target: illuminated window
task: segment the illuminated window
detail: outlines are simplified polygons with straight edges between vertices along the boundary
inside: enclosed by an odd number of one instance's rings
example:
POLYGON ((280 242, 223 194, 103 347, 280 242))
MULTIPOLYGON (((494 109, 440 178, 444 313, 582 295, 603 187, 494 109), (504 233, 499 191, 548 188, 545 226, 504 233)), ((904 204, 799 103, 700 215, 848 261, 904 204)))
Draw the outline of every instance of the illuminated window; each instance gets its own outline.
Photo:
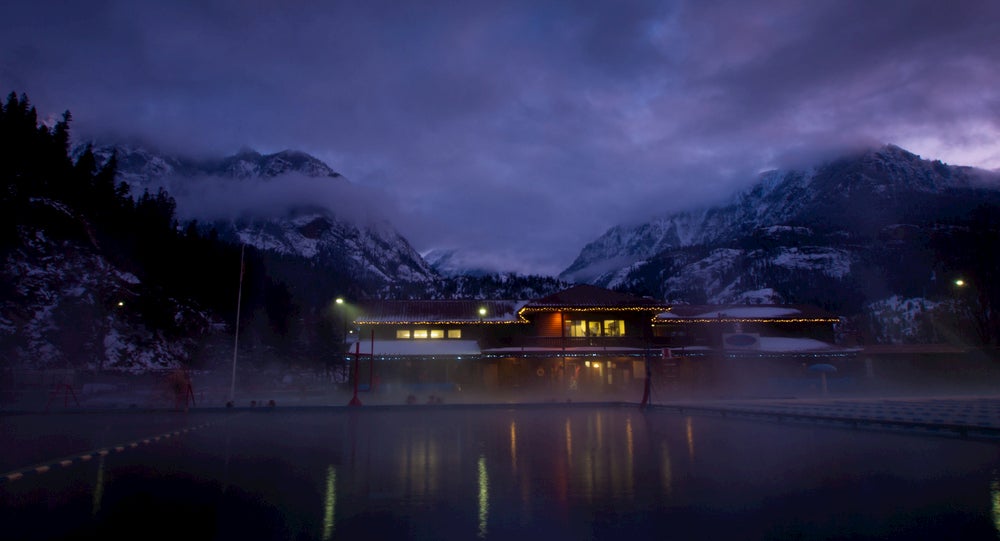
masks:
POLYGON ((430 330, 430 338, 433 339, 440 339, 444 338, 444 331, 439 329, 434 329, 430 330))
POLYGON ((586 321, 580 320, 568 320, 565 322, 566 328, 565 334, 570 337, 583 337, 587 336, 586 331, 587 328, 586 321))
POLYGON ((460 339, 461 337, 461 330, 459 329, 449 329, 447 332, 447 337, 450 339, 460 339))
POLYGON ((571 337, 620 337, 625 336, 625 324, 624 320, 606 320, 598 321, 576 320, 567 320, 565 324, 565 335, 571 337))
POLYGON ((604 336, 613 337, 618 337, 625 336, 625 327, 624 320, 604 320, 603 324, 604 336))
POLYGON ((396 332, 396 338, 399 339, 409 339, 411 338, 411 334, 410 330, 400 329, 399 328, 396 332))
POLYGON ((428 337, 428 331, 426 330, 414 330, 413 333, 413 338, 416 339, 427 339, 428 337))

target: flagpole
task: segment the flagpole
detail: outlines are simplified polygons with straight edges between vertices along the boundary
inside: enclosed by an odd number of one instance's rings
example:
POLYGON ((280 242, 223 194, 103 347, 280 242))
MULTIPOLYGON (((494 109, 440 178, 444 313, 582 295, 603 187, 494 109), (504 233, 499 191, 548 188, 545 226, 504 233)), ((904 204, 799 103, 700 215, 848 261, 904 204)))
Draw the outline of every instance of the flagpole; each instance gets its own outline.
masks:
POLYGON ((239 283, 234 334, 234 343, 231 385, 229 396, 229 403, 232 404, 235 398, 236 371, 238 345, 239 325, 242 294, 242 287, 244 275, 244 263, 245 243, 241 247, 239 283))

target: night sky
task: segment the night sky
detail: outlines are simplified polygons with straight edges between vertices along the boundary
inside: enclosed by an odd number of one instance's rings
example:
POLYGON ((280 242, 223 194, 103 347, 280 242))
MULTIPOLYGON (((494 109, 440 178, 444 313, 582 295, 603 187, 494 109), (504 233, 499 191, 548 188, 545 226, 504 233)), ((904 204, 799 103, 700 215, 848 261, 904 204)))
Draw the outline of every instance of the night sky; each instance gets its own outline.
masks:
POLYGON ((230 154, 247 145, 264 153, 297 148, 319 157, 358 186, 354 194, 390 220, 419 249, 460 248, 472 263, 525 272, 556 273, 567 266, 583 246, 613 225, 725 199, 768 168, 805 165, 861 145, 894 143, 923 156, 958 164, 1000 169, 1000 1, 966 1, 683 1, 675 2, 494 0, 444 1, 65 1, 7 2, 0 17, 0 92, 26 92, 45 118, 72 109, 75 135, 80 139, 137 140, 167 152, 204 156, 230 154))

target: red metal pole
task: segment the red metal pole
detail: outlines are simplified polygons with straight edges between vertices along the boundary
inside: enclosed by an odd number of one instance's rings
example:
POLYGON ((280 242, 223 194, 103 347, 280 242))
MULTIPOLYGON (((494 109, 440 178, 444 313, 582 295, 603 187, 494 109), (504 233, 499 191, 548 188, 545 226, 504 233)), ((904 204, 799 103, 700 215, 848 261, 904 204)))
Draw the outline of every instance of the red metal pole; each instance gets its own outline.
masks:
POLYGON ((370 384, 369 390, 374 392, 375 388, 374 369, 374 329, 372 329, 371 334, 371 347, 369 359, 370 361, 370 384))
POLYGON ((354 360, 354 373, 353 396, 351 400, 349 401, 348 406, 361 406, 362 404, 358 396, 359 363, 360 349, 360 340, 356 344, 356 348, 354 360))
POLYGON ((647 351, 645 362, 645 376, 643 397, 640 404, 640 408, 644 408, 649 405, 651 397, 651 364, 652 360, 647 351))

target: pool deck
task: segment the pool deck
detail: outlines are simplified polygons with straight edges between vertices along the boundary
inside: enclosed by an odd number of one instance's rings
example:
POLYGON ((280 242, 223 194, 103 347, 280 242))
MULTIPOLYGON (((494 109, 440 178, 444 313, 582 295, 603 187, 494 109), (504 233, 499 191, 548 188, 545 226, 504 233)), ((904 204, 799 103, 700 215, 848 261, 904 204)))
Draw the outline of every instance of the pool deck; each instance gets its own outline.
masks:
POLYGON ((660 403, 652 407, 682 414, 698 414, 757 419, 780 422, 827 424, 869 429, 917 431, 929 435, 952 436, 981 439, 1000 439, 1000 395, 981 396, 939 396, 883 397, 750 399, 682 401, 660 403))

